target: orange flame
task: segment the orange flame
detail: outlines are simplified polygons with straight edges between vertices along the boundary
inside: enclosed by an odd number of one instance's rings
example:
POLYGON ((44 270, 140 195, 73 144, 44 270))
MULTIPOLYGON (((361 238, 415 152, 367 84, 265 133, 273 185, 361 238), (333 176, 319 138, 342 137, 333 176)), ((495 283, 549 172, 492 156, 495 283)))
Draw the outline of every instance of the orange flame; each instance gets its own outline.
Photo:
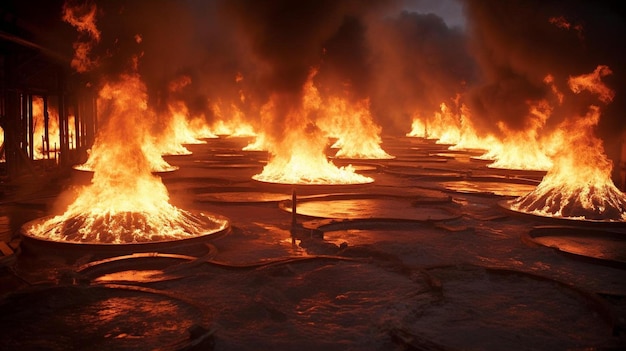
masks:
POLYGON ((162 157, 161 148, 157 145, 156 141, 149 132, 150 126, 147 121, 155 119, 153 113, 148 107, 145 86, 137 74, 127 75, 122 76, 119 82, 108 82, 100 91, 97 105, 105 107, 98 110, 104 119, 108 118, 108 126, 100 131, 92 148, 89 152, 89 157, 86 163, 74 167, 79 170, 96 171, 98 166, 106 164, 110 167, 124 160, 133 160, 132 163, 144 162, 148 163, 148 169, 154 172, 162 172, 171 171, 178 168, 168 164, 162 157))
POLYGON ((200 220, 188 212, 177 208, 168 203, 169 197, 166 188, 158 177, 151 174, 151 163, 144 151, 145 133, 147 125, 146 121, 150 115, 147 105, 146 88, 137 75, 123 75, 119 82, 106 84, 99 93, 99 103, 105 106, 108 119, 98 135, 90 156, 93 165, 94 175, 91 184, 82 189, 75 200, 63 214, 33 225, 29 230, 34 236, 57 241, 111 243, 115 244, 180 239, 206 234, 207 230, 221 230, 227 226, 227 221, 206 216, 210 223, 207 229, 207 222, 200 220))
POLYGON ((322 113, 323 117, 319 119, 317 123, 320 128, 326 132, 328 136, 338 138, 331 148, 340 148, 334 156, 340 158, 367 159, 389 159, 394 158, 383 150, 380 145, 382 142, 380 135, 381 131, 381 127, 375 124, 370 113, 368 100, 363 100, 351 105, 347 100, 337 97, 331 97, 324 102, 322 106, 322 113))
POLYGON ((96 4, 88 2, 79 5, 71 6, 67 0, 63 6, 63 14, 62 19, 77 29, 80 33, 88 38, 84 41, 78 41, 74 43, 75 54, 71 62, 71 67, 80 73, 87 72, 96 66, 97 62, 89 57, 94 43, 99 42, 101 33, 97 28, 96 23, 97 8, 96 4))
MULTIPOLYGON (((312 83, 312 79, 317 71, 312 70, 304 87, 304 93, 299 106, 288 111, 286 118, 299 127, 288 130, 285 134, 284 139, 280 141, 269 139, 267 135, 265 141, 271 156, 270 160, 261 173, 252 177, 256 180, 275 183, 298 184, 359 184, 373 182, 373 179, 355 173, 351 165, 339 168, 327 159, 325 152, 327 139, 319 129, 309 120, 310 116, 320 112, 321 100, 312 83)), ((279 96, 273 95, 269 102, 261 108, 262 117, 270 119, 278 112, 276 106, 279 96)))
MULTIPOLYGON (((626 221, 626 195, 619 191, 611 179, 612 163, 604 153, 602 141, 593 135, 593 130, 600 118, 600 110, 598 106, 591 105, 587 114, 572 121, 565 121, 560 127, 558 135, 562 142, 560 148, 553 158, 553 166, 534 191, 511 202, 511 208, 515 210, 547 216, 567 217, 576 219, 626 221)), ((599 66, 593 73, 570 78, 569 82, 571 90, 577 93, 587 90, 598 95, 601 101, 608 102, 613 98, 613 91, 600 81, 600 77, 610 73, 607 66, 599 66)))
POLYGON ((213 123, 212 132, 218 135, 226 135, 235 137, 254 136, 256 135, 253 127, 249 123, 245 122, 245 115, 234 102, 226 106, 220 100, 212 105, 211 109, 213 113, 218 119, 217 121, 213 123))
MULTIPOLYGON (((33 133, 33 159, 55 158, 49 155, 59 152, 60 141, 59 118, 58 112, 55 107, 48 105, 48 140, 52 150, 46 150, 45 139, 45 127, 44 104, 43 98, 35 96, 32 101, 33 133)), ((71 142, 75 133, 75 117, 71 114, 68 118, 68 128, 69 138, 71 142)), ((70 142, 70 149, 74 149, 75 145, 70 142)))
POLYGON ((253 176, 255 180, 274 183, 293 184, 357 184, 373 182, 373 179, 357 174, 352 166, 338 167, 328 160, 324 153, 326 142, 325 138, 317 131, 292 130, 281 143, 271 144, 272 157, 261 173, 253 176))

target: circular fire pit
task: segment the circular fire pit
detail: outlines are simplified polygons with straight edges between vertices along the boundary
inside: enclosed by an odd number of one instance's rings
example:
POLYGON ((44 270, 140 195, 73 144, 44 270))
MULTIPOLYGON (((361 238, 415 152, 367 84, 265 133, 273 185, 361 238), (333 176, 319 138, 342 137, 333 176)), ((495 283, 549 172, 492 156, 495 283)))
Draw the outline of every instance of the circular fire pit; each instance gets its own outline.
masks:
POLYGON ((187 226, 193 226, 197 229, 190 233, 185 226, 178 230, 178 235, 160 235, 168 230, 153 229, 154 233, 138 239, 136 234, 140 226, 136 224, 142 221, 141 215, 134 213, 123 213, 113 221, 109 218, 109 223, 116 222, 118 234, 123 233, 114 241, 110 232, 104 225, 98 227, 86 234, 72 228, 88 218, 74 218, 61 222, 53 229, 59 236, 54 238, 38 235, 35 229, 50 220, 55 220, 52 216, 39 218, 26 223, 20 229, 24 244, 29 248, 63 250, 78 250, 94 252, 144 252, 185 247, 203 243, 227 234, 230 230, 230 223, 225 217, 213 215, 186 213, 184 220, 187 226))
POLYGON ((578 225, 593 226, 598 225, 616 227, 626 227, 626 221, 611 219, 603 219, 595 218, 591 219, 580 217, 569 217, 554 215, 543 214, 538 212, 529 212, 517 209, 512 206, 514 203, 515 199, 511 200, 503 200, 498 202, 498 205, 509 213, 528 218, 533 218, 544 222, 565 223, 574 223, 578 225))

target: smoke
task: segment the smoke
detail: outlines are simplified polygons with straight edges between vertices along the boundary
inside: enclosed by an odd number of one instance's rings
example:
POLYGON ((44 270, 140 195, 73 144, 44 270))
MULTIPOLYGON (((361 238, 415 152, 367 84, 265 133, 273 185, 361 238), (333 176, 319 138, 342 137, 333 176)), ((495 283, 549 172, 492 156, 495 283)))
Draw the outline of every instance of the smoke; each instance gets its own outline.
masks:
MULTIPOLYGON (((626 132, 622 116, 626 108, 625 90, 626 24, 623 14, 610 1, 558 0, 450 0, 430 3, 422 0, 311 0, 301 1, 279 0, 262 1, 248 0, 93 0, 98 5, 97 22, 101 36, 89 53, 100 65, 92 71, 93 77, 112 77, 127 72, 133 56, 138 58, 138 71, 148 90, 149 102, 154 108, 165 111, 169 99, 184 100, 191 114, 204 114, 211 121, 211 105, 219 101, 236 105, 255 127, 262 129, 273 139, 282 139, 285 131, 316 120, 314 116, 292 119, 289 113, 301 103, 303 87, 312 68, 317 71, 314 83, 323 97, 339 95, 352 101, 369 99, 373 120, 388 134, 404 135, 410 128, 413 116, 428 118, 438 111, 442 101, 452 108, 465 104, 469 109, 474 127, 482 134, 521 130, 533 124, 529 103, 545 100, 556 107, 547 122, 546 131, 572 116, 583 116, 591 103, 602 105, 602 114, 597 131, 612 159, 617 159, 621 136, 626 132), (613 73, 601 79, 616 94, 611 104, 603 104, 591 93, 575 94, 567 87, 568 78, 591 72, 600 65, 608 66, 613 73), (192 82, 174 94, 168 87, 171 82, 188 77, 192 82), (271 99, 275 110, 272 119, 261 120, 261 110, 271 99), (566 95, 562 105, 557 93, 566 95)), ((47 42, 70 48, 77 34, 67 35, 68 24, 62 22, 62 3, 54 1, 58 9, 46 13, 58 16, 56 24, 47 19, 47 42)), ((30 13, 16 0, 11 6, 38 21, 44 14, 37 12, 30 13)))
POLYGON ((371 68, 373 80, 369 91, 375 113, 383 122, 386 132, 403 133, 409 128, 412 117, 417 116, 424 118, 432 117, 439 110, 442 102, 450 103, 466 90, 467 85, 472 83, 476 79, 474 62, 467 52, 465 33, 459 27, 449 27, 442 18, 432 13, 426 14, 405 11, 389 16, 372 23, 368 34, 373 56, 371 68))
POLYGON ((605 141, 605 146, 611 158, 616 159, 621 135, 626 125, 622 122, 626 99, 621 94, 625 91, 626 73, 622 60, 626 52, 626 27, 623 14, 617 11, 610 2, 568 1, 528 1, 466 0, 464 4, 467 21, 470 51, 480 70, 480 80, 473 85, 463 100, 470 108, 475 125, 481 130, 496 133, 498 122, 503 122, 510 131, 524 129, 529 123, 528 103, 545 99, 557 107, 548 121, 548 127, 555 126, 567 119, 585 115, 590 104, 602 104, 602 115, 597 131, 605 141), (606 85, 617 93, 612 103, 605 106, 593 93, 575 95, 567 86, 569 77, 593 72, 600 65, 606 65, 613 71, 612 75, 602 78, 606 85), (556 90, 566 95, 562 107, 552 86, 543 81, 550 74, 556 90))

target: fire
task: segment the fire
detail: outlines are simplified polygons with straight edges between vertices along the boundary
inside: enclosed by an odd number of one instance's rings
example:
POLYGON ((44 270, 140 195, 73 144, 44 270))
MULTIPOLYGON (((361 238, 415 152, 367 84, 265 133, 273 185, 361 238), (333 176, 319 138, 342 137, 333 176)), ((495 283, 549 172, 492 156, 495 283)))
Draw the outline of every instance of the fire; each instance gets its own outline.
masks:
POLYGON ((201 144, 206 142, 196 138, 196 135, 190 125, 188 116, 189 114, 188 110, 185 104, 181 102, 176 103, 171 103, 168 105, 170 114, 169 119, 169 124, 159 139, 158 144, 161 150, 161 154, 166 155, 187 155, 192 153, 182 144, 201 144))
POLYGON ((428 138, 428 135, 427 126, 424 122, 420 117, 414 117, 412 123, 411 127, 411 131, 407 133, 406 134, 407 137, 413 137, 428 138))
MULTIPOLYGON (((271 155, 270 160, 261 173, 252 177, 256 180, 275 183, 298 184, 359 184, 373 182, 373 179, 356 173, 351 165, 344 167, 338 167, 328 160, 325 154, 327 139, 322 131, 309 120, 310 116, 320 112, 321 100, 312 83, 312 79, 317 71, 312 70, 303 88, 304 92, 299 105, 287 111, 287 120, 300 127, 286 130, 283 140, 273 140, 266 134, 265 143, 271 155)), ((269 102, 262 107, 261 115, 268 119, 280 111, 277 107, 280 97, 274 94, 269 102)))
MULTIPOLYGON (((412 122, 412 131, 406 134, 408 137, 419 137, 437 139, 437 144, 450 144, 450 150, 476 149, 489 150, 497 147, 501 144, 496 138, 490 135, 486 136, 479 136, 474 127, 470 118, 471 114, 466 106, 462 105, 454 109, 449 108, 447 104, 444 102, 440 104, 440 110, 435 112, 433 118, 427 119, 416 116, 412 122)), ((458 97, 453 102, 458 105, 458 97)))
POLYGON ((92 148, 89 152, 89 158, 84 164, 76 166, 75 169, 95 172, 99 165, 107 164, 111 167, 121 162, 136 162, 140 159, 148 163, 148 169, 154 172, 165 172, 177 169, 177 167, 169 165, 162 157, 162 149, 149 131, 151 127, 147 121, 154 120, 154 113, 148 108, 145 87, 137 74, 132 75, 123 75, 119 82, 108 83, 100 90, 98 104, 106 107, 98 111, 102 116, 110 121, 108 127, 101 130, 92 148), (125 115, 126 119, 119 117, 125 115), (143 120, 138 116, 144 116, 143 120))
POLYGON ((266 151, 268 148, 266 144, 266 138, 264 133, 258 133, 253 141, 246 146, 241 149, 244 151, 266 151))
POLYGON ((63 14, 62 19, 77 29, 79 33, 86 38, 75 42, 74 47, 75 53, 70 65, 78 72, 82 73, 86 72, 97 66, 97 62, 89 57, 94 44, 100 41, 101 34, 96 25, 96 17, 98 9, 95 4, 87 2, 81 5, 70 6, 68 1, 63 6, 63 14))
POLYGON ((211 109, 213 113, 218 119, 213 125, 212 130, 214 134, 221 135, 225 135, 237 137, 251 136, 255 136, 256 134, 253 127, 249 124, 245 122, 245 115, 235 103, 225 106, 220 100, 212 105, 211 109))
POLYGON ((531 103, 529 109, 528 127, 522 131, 511 131, 503 123, 499 123, 499 128, 505 135, 504 141, 497 143, 492 143, 488 152, 479 158, 493 160, 495 161, 488 166, 494 168, 517 169, 532 170, 549 170, 552 166, 552 161, 548 155, 548 141, 539 139, 539 131, 544 126, 552 111, 551 107, 546 100, 542 100, 535 103, 531 103))
POLYGON ((64 214, 53 217, 41 223, 34 223, 27 231, 35 236, 49 240, 74 242, 107 243, 117 244, 190 238, 223 229, 227 226, 227 221, 204 215, 203 219, 169 204, 169 196, 166 188, 159 178, 151 173, 151 163, 145 151, 147 121, 150 114, 147 104, 146 87, 135 73, 121 76, 120 82, 108 83, 101 89, 98 102, 107 115, 108 119, 98 135, 90 156, 92 162, 94 174, 91 184, 82 189, 75 200, 67 209, 64 214))
MULTIPOLYGON (((47 149, 47 145, 45 141, 45 120, 44 101, 42 97, 34 96, 32 102, 33 132, 33 159, 46 159, 55 158, 55 156, 50 157, 50 152, 54 155, 59 151, 58 148, 60 142, 59 117, 57 109, 49 105, 47 107, 48 111, 48 138, 51 149, 47 149)), ((68 118, 68 130, 70 143, 69 148, 74 150, 75 146, 72 142, 75 132, 75 117, 71 114, 68 118)))
POLYGON ((317 122, 321 129, 326 131, 328 136, 337 138, 337 141, 330 147, 340 149, 336 152, 335 157, 342 158, 365 159, 389 159, 394 158, 383 150, 380 145, 382 142, 380 135, 382 128, 374 123, 369 109, 369 100, 364 100, 351 104, 345 99, 338 97, 331 97, 322 103, 323 115, 317 122))
POLYGON ((373 182, 374 179, 357 174, 351 166, 338 167, 328 160, 324 153, 326 141, 319 131, 292 130, 281 143, 273 144, 270 150, 272 157, 261 173, 253 176, 253 179, 265 182, 291 184, 357 184, 373 182))
MULTIPOLYGON (((561 140, 561 146, 553 158, 553 166, 534 191, 511 202, 510 207, 515 210, 539 215, 563 217, 576 219, 597 220, 626 221, 626 195, 619 191, 611 179, 612 163, 604 153, 602 141, 593 134, 593 129, 598 123, 601 114, 598 106, 590 105, 587 115, 563 122, 558 135, 561 140)), ((613 91, 600 81, 600 77, 611 73, 607 66, 599 66, 593 73, 570 78, 568 83, 571 90, 576 93, 586 90, 599 96, 600 101, 607 103, 613 99, 613 91)))
POLYGON ((394 158, 381 148, 382 141, 380 136, 381 128, 374 123, 370 112, 368 99, 363 100, 352 103, 342 97, 334 96, 324 99, 319 92, 313 81, 318 70, 313 69, 304 85, 303 105, 306 110, 315 111, 319 116, 315 122, 320 129, 325 132, 328 137, 337 138, 337 141, 330 147, 340 149, 336 152, 335 157, 342 158, 375 159, 389 159, 394 158))

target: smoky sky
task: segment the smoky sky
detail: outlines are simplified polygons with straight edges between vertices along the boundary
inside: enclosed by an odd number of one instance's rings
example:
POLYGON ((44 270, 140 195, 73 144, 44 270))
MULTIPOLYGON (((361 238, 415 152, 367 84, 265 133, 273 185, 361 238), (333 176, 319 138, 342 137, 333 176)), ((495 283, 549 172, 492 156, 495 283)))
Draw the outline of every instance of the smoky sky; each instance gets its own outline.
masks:
POLYGON ((464 100, 471 109, 473 119, 481 130, 494 131, 497 121, 503 121, 512 130, 523 129, 526 125, 528 108, 527 101, 534 101, 545 98, 557 105, 549 88, 543 81, 546 75, 552 75, 559 90, 565 94, 565 104, 556 108, 548 121, 548 125, 555 125, 568 118, 584 115, 589 105, 594 103, 603 109, 597 133, 604 139, 607 152, 614 159, 619 159, 618 152, 621 137, 626 130, 624 121, 626 74, 623 58, 626 53, 626 28, 623 14, 609 1, 522 1, 468 0, 463 3, 467 19, 469 51, 480 69, 480 79, 474 83, 464 100), (605 106, 588 92, 574 96, 567 86, 568 77, 591 73, 599 65, 608 65, 614 74, 603 78, 603 82, 617 93, 613 102, 605 106), (551 23, 550 18, 561 18, 569 23, 569 28, 551 23))
MULTIPOLYGON (((170 98, 184 100, 193 113, 204 113, 211 122, 210 105, 217 101, 236 104, 256 128, 268 128, 273 133, 290 127, 284 116, 301 98, 303 84, 312 68, 319 70, 314 82, 322 94, 343 94, 352 100, 369 99, 374 122, 382 127, 384 134, 402 135, 409 130, 413 116, 431 117, 442 102, 450 103, 456 99, 470 108, 472 121, 481 133, 499 133, 498 122, 502 122, 511 130, 523 129, 527 125, 529 101, 555 98, 543 80, 550 73, 561 92, 569 94, 568 103, 556 109, 548 122, 548 128, 573 115, 582 114, 590 103, 599 103, 592 94, 580 94, 573 99, 566 85, 568 77, 592 72, 599 65, 608 65, 614 73, 602 79, 617 95, 612 103, 601 106, 603 113, 598 130, 609 152, 618 146, 625 129, 623 120, 625 83, 626 31, 623 13, 609 1, 558 0, 450 0, 443 3, 420 0, 383 0, 367 1, 345 0, 93 0, 99 7, 97 24, 103 35, 92 54, 99 58, 100 66, 86 75, 94 84, 128 70, 132 57, 138 57, 139 71, 148 88, 150 102, 156 109, 165 109, 170 98), (278 111, 270 126, 260 124, 259 110, 273 94, 282 96, 283 112, 278 111), (183 76, 189 76, 193 82, 177 93, 168 90, 169 83, 183 76), (549 21, 560 16, 572 26, 565 28, 549 21)), ((71 58, 71 44, 79 35, 61 20, 62 1, 41 1, 42 6, 9 0, 0 7, 16 13, 27 22, 39 24, 38 37, 71 58)))

